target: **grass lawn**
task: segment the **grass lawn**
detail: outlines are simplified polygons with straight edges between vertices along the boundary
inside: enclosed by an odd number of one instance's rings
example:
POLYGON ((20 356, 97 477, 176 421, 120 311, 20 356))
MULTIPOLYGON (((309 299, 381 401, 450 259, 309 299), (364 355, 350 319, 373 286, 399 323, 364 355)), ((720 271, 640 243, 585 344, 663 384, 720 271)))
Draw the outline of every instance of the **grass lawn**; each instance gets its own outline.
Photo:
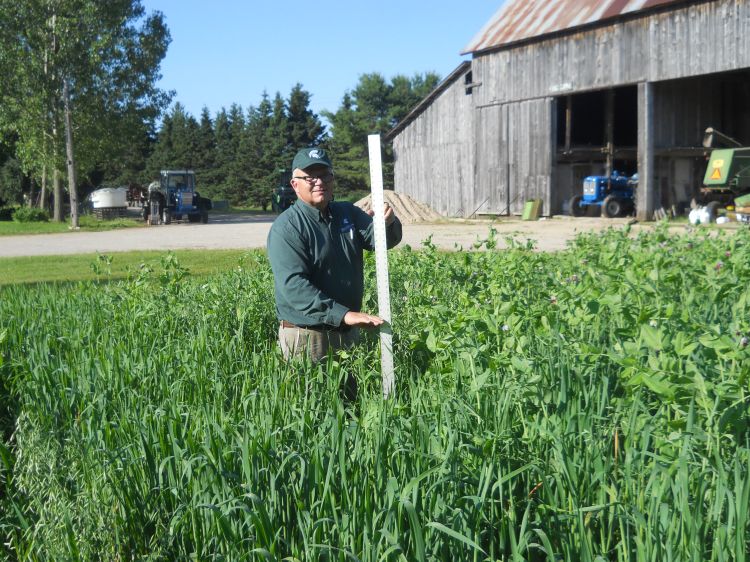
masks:
POLYGON ((122 252, 107 254, 82 254, 59 256, 43 256, 0 258, 0 285, 20 284, 44 282, 74 282, 98 279, 123 279, 138 272, 142 266, 147 266, 158 272, 162 269, 161 260, 170 253, 174 255, 181 266, 187 269, 190 275, 200 276, 228 270, 239 266, 242 256, 247 254, 247 250, 179 250, 171 252, 161 251, 146 251, 122 252))
MULTIPOLYGON (((0 221, 0 236, 71 232, 69 219, 64 222, 29 222, 25 223, 12 221, 0 221)), ((126 228, 141 227, 145 225, 143 221, 128 218, 123 218, 111 220, 99 220, 91 215, 84 215, 79 217, 79 230, 92 232, 126 228)))

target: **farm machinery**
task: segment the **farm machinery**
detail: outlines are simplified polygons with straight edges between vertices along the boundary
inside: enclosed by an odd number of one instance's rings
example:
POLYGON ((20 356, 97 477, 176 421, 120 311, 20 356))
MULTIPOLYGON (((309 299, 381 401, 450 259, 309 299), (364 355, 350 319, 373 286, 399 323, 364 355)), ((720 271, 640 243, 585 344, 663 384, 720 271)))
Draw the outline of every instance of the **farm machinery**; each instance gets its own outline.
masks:
POLYGON ((291 172, 287 171, 283 171, 280 175, 278 186, 273 191, 271 204, 273 212, 280 213, 287 209, 296 201, 297 197, 296 193, 290 184, 291 176, 291 172))
POLYGON ((211 200, 200 196, 195 189, 195 173, 191 170, 162 170, 159 179, 148 186, 148 192, 143 204, 142 215, 143 219, 151 225, 162 224, 169 224, 174 220, 178 221, 186 217, 189 222, 200 222, 204 224, 208 222, 208 212, 212 206, 211 200))
POLYGON ((583 179, 583 193, 573 196, 570 201, 570 214, 577 217, 591 214, 591 211, 599 210, 601 216, 612 218, 632 213, 635 208, 635 192, 638 182, 637 174, 627 176, 613 171, 610 177, 604 176, 589 176, 583 179))
POLYGON ((719 141, 726 145, 734 145, 730 148, 714 148, 710 153, 698 204, 706 207, 710 220, 714 221, 719 208, 734 204, 738 220, 745 222, 750 222, 750 147, 744 147, 736 140, 712 128, 708 128, 705 133, 703 144, 705 148, 711 148, 719 141))

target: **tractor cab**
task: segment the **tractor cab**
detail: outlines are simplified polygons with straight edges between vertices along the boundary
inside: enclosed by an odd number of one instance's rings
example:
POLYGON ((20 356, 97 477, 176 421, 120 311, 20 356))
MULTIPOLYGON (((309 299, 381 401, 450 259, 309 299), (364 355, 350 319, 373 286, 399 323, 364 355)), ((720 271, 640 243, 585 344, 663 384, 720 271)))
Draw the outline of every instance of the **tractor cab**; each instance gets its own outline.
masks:
POLYGON ((211 207, 211 200, 201 197, 195 189, 195 173, 191 170, 162 170, 160 174, 159 180, 151 183, 148 188, 148 194, 143 213, 144 219, 151 224, 168 224, 173 220, 181 220, 184 216, 191 222, 197 222, 208 223, 208 211, 211 207))

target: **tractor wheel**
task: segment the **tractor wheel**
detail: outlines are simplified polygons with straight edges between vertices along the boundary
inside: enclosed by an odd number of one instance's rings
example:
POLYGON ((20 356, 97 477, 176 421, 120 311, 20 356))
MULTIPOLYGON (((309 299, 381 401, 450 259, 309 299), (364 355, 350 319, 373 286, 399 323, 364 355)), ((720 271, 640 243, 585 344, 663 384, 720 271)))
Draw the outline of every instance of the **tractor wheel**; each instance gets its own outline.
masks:
POLYGON ((582 200, 582 195, 575 195, 570 199, 569 208, 569 212, 571 216, 577 217, 581 217, 586 213, 587 209, 581 206, 580 204, 582 200))
POLYGON ((705 207, 708 217, 709 222, 712 223, 716 222, 717 214, 718 209, 722 207, 719 201, 710 201, 705 207))
POLYGON ((608 195, 602 203, 601 212, 602 210, 602 216, 606 218, 613 218, 617 217, 621 215, 623 211, 623 205, 621 201, 612 195, 608 195))
POLYGON ((164 209, 162 213, 162 220, 163 224, 167 225, 171 223, 172 218, 171 211, 168 209, 164 209))
POLYGON ((201 213, 200 218, 202 224, 207 224, 208 222, 208 212, 205 210, 204 209, 201 213))

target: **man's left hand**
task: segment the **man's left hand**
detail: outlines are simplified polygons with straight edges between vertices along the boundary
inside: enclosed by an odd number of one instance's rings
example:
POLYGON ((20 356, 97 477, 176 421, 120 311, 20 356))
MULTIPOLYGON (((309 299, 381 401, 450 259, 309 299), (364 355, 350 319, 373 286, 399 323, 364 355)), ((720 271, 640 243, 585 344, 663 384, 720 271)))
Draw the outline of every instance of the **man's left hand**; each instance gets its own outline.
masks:
POLYGON ((384 320, 378 316, 360 312, 348 311, 343 318, 343 324, 354 327, 365 328, 374 328, 383 324, 384 320))
MULTIPOLYGON (((384 212, 385 226, 389 226, 395 221, 396 217, 392 207, 386 202, 384 204, 384 212)), ((370 209, 372 210, 367 211, 368 215, 374 216, 374 210, 370 209)))

